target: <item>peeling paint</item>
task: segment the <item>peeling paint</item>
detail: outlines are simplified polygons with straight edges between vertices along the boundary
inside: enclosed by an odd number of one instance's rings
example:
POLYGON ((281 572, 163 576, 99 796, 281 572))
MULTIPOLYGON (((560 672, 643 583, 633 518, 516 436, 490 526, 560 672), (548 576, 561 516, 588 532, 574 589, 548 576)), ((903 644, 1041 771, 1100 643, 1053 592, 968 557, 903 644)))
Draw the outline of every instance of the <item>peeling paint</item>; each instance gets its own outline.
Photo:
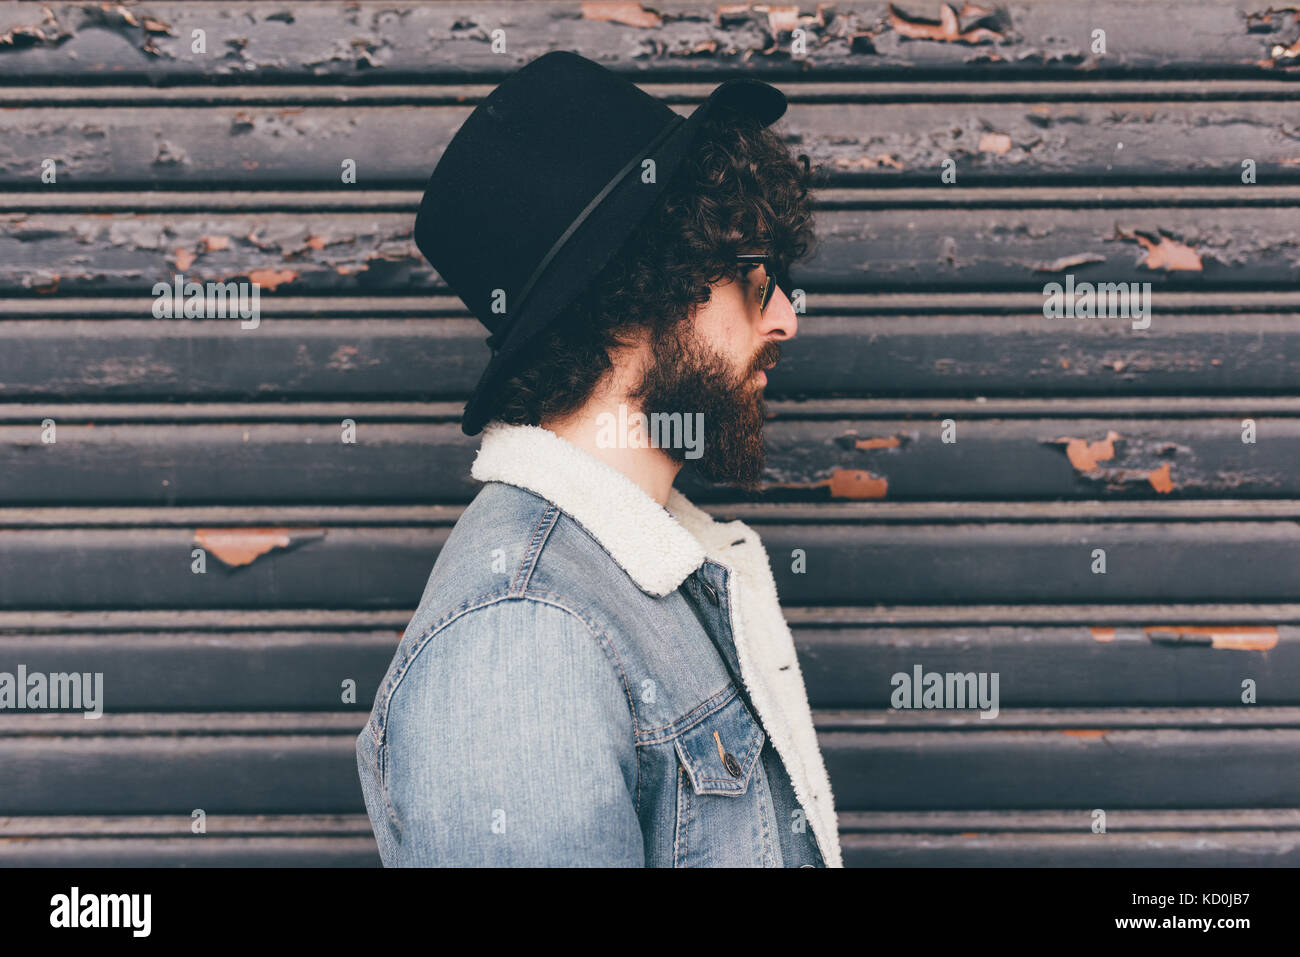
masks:
POLYGON ((248 272, 248 279, 269 290, 275 290, 279 285, 296 280, 299 276, 296 272, 289 270, 260 269, 248 272))
POLYGON ((859 157, 836 157, 833 161, 834 167, 839 170, 872 170, 885 167, 901 170, 904 168, 903 163, 893 154, 883 153, 859 157))
POLYGON ((1171 476, 1171 464, 1167 463, 1158 469, 1152 471, 1149 475, 1149 480, 1151 485, 1158 493, 1166 494, 1172 491, 1174 486, 1171 476))
POLYGON ((981 136, 978 146, 978 151, 992 153, 996 155, 1004 155, 1012 149, 1012 141, 1009 135, 998 133, 986 133, 981 136))
POLYGON ((40 24, 35 26, 16 26, 0 34, 0 52, 29 48, 35 46, 58 46, 72 37, 72 33, 62 28, 54 14, 49 7, 41 7, 44 16, 40 24))
POLYGON ((23 284, 40 294, 48 295, 57 292, 61 275, 54 273, 42 272, 37 274, 35 278, 30 278, 23 284))
POLYGON ((835 469, 829 479, 819 484, 830 488, 832 498, 867 499, 882 499, 887 496, 888 480, 864 470, 835 469))
POLYGON ((876 438, 858 439, 854 441, 854 448, 862 450, 871 450, 885 448, 898 448, 901 444, 901 439, 896 435, 876 438))
POLYGON ((1221 650, 1248 650, 1265 651, 1274 648, 1278 641, 1277 628, 1272 626, 1200 626, 1166 626, 1150 627, 1146 629, 1148 636, 1153 642, 1169 645, 1186 645, 1208 647, 1221 650))
POLYGON ((888 485, 888 479, 877 476, 866 470, 834 469, 829 478, 811 482, 793 482, 769 483, 764 486, 765 490, 784 489, 810 490, 824 488, 828 489, 832 499, 882 499, 886 497, 888 485))
POLYGON ((1133 241, 1141 245, 1147 254, 1141 265, 1153 270, 1179 271, 1177 270, 1201 271, 1203 267, 1201 257, 1194 249, 1160 232, 1153 233, 1146 231, 1117 228, 1117 238, 1126 241, 1133 241))
POLYGON ((580 7, 581 18, 596 21, 611 22, 641 28, 654 28, 662 25, 662 19, 658 13, 644 7, 634 0, 585 0, 580 7))
MULTIPOLYGON (((1264 33, 1272 35, 1300 27, 1300 9, 1294 8, 1275 9, 1271 8, 1261 12, 1247 11, 1245 17, 1249 33, 1264 33)), ((1268 68, 1290 68, 1300 66, 1300 35, 1292 42, 1272 43, 1268 48, 1269 58, 1257 61, 1258 65, 1268 68)))
POLYGON ((960 13, 949 4, 940 4, 938 23, 907 15, 893 4, 889 4, 889 19, 894 31, 906 38, 971 44, 994 43, 1004 38, 1001 33, 977 24, 993 12, 966 2, 960 13), (962 17, 975 18, 964 29, 961 24, 962 17))
POLYGON ((1114 457, 1114 441, 1123 437, 1113 430, 1108 430, 1106 438, 1092 443, 1085 439, 1069 438, 1059 438, 1051 441, 1056 444, 1065 444, 1067 456, 1075 469, 1081 471, 1090 471, 1096 469, 1098 461, 1109 460, 1114 457))
POLYGON ((101 3, 97 6, 87 4, 81 8, 87 22, 114 32, 133 41, 139 50, 151 57, 162 57, 166 55, 154 44, 154 37, 162 35, 177 36, 169 24, 154 17, 144 16, 139 19, 122 4, 101 3))
POLYGON ((258 558, 276 549, 288 548, 303 541, 324 538, 324 529, 306 529, 241 527, 237 528, 207 528, 195 529, 194 542, 228 566, 234 567, 252 564, 258 558))
POLYGON ((1208 647, 1216 649, 1265 651, 1276 647, 1279 639, 1277 628, 1273 626, 1245 626, 1211 625, 1172 626, 1160 625, 1120 632, 1115 627, 1090 627, 1090 633, 1095 641, 1107 643, 1117 640, 1147 640, 1156 644, 1192 647, 1208 647))

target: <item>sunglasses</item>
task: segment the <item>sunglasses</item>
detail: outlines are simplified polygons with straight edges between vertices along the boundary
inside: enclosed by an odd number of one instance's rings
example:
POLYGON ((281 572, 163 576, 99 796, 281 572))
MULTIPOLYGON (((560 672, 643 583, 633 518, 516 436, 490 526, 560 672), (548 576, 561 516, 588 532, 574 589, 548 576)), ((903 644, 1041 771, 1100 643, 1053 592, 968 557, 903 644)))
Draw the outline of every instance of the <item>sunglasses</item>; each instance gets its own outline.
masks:
POLYGON ((772 258, 769 254, 762 253, 758 254, 740 254, 735 257, 736 262, 750 267, 760 265, 767 267, 760 298, 761 303, 760 312, 765 310, 779 284, 773 275, 770 268, 772 258))

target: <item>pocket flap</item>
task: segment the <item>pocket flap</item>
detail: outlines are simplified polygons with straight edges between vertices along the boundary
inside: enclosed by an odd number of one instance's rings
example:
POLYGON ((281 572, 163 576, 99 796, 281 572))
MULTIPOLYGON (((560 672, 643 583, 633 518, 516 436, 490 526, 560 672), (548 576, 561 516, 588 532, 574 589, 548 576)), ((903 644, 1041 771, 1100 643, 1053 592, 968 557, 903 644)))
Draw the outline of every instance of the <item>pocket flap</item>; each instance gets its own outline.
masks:
POLYGON ((764 744, 765 732, 749 712, 735 688, 729 702, 677 736, 675 743, 676 751, 695 792, 701 794, 738 795, 745 793, 764 744))

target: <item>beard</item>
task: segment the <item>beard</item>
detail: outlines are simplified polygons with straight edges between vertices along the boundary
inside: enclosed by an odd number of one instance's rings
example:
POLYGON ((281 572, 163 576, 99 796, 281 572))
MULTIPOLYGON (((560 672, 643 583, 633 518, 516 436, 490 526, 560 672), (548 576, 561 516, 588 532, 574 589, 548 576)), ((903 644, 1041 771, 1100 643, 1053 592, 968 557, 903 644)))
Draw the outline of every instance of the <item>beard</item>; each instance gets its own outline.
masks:
MULTIPOLYGON (((693 335, 690 322, 685 320, 653 338, 652 360, 630 398, 639 401, 644 414, 701 414, 704 427, 700 456, 692 460, 700 475, 712 482, 736 485, 747 491, 757 491, 766 460, 762 431, 766 416, 764 396, 753 375, 760 369, 775 363, 781 354, 778 342, 767 341, 738 374, 731 359, 693 335)), ((666 446, 661 449, 675 462, 686 463, 686 449, 666 446)))

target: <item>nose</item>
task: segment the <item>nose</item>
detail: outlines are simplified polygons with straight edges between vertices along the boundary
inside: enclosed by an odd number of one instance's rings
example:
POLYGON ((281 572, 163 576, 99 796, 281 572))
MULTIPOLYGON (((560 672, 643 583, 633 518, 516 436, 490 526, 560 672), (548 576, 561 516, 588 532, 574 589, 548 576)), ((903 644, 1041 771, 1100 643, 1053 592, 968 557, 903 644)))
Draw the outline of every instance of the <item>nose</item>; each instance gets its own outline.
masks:
POLYGON ((784 290, 778 286, 774 291, 766 309, 761 316, 758 332, 762 337, 780 340, 793 338, 797 334, 798 321, 795 311, 784 290))

